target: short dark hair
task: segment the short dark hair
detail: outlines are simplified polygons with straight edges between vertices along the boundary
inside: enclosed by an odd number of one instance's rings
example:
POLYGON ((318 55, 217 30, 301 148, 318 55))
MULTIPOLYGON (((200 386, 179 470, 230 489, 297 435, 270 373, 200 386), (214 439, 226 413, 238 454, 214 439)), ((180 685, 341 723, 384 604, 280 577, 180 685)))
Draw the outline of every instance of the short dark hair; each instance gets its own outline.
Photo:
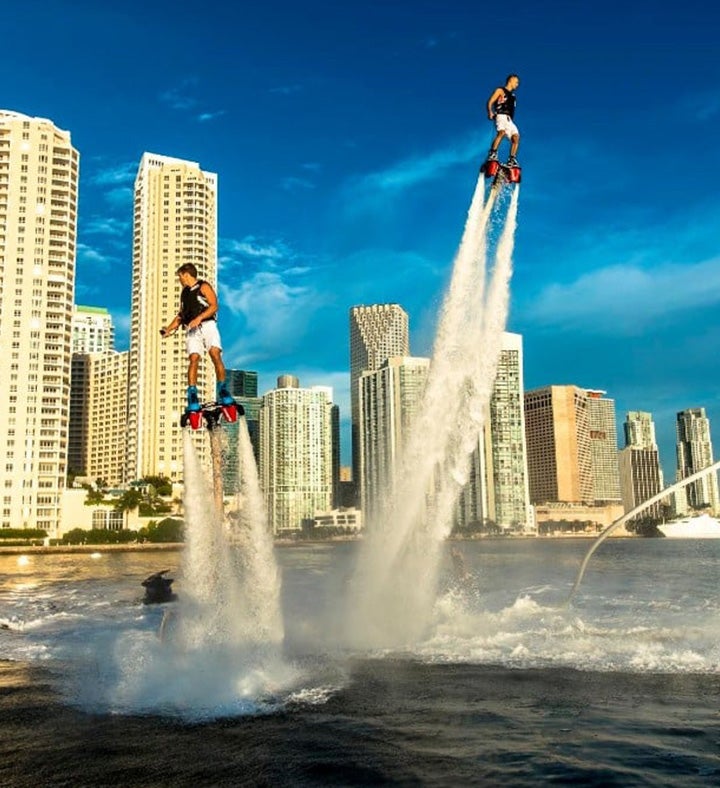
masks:
POLYGON ((510 81, 513 78, 517 78, 519 81, 519 77, 517 74, 513 73, 512 73, 507 76, 506 83, 510 81))
POLYGON ((198 273, 196 266, 192 263, 186 263, 177 268, 176 274, 189 273, 193 278, 197 278, 198 273))

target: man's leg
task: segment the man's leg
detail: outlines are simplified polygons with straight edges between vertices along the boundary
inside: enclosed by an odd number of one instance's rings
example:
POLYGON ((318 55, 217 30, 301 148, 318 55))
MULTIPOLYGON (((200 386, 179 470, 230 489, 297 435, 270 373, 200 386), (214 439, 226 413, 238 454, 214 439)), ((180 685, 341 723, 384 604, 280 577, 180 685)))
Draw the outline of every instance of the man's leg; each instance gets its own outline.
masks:
POLYGON ((488 158, 493 159, 497 159, 497 150, 501 141, 505 135, 503 131, 498 131, 492 143, 488 153, 488 158))
POLYGON ((197 389, 197 381, 199 360, 199 356, 196 352, 189 355, 188 377, 187 400, 188 402, 187 411, 197 411, 201 409, 197 389))
POLYGON ((516 155, 519 143, 519 135, 515 132, 511 137, 511 144, 509 157, 507 163, 508 167, 519 167, 519 164, 517 160, 516 155))
POLYGON ((199 362, 199 354, 193 353, 189 355, 188 380, 188 386, 196 386, 197 382, 199 362))
POLYGON ((222 349, 213 345, 208 351, 215 369, 216 379, 216 396, 218 401, 222 404, 233 404, 233 399, 225 384, 226 374, 226 370, 222 358, 222 349))

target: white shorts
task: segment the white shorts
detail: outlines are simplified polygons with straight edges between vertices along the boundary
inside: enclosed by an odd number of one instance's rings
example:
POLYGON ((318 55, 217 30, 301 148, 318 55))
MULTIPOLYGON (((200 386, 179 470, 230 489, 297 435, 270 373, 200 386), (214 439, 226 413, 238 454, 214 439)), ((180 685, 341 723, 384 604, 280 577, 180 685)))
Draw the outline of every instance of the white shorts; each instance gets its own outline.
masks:
POLYGON ((221 350, 222 348, 217 322, 214 320, 206 320, 200 324, 200 326, 194 329, 188 329, 186 337, 186 348, 188 356, 195 354, 201 355, 212 347, 216 347, 221 350))
POLYGON ((514 135, 519 135, 518 129, 509 115, 503 114, 496 114, 495 119, 496 131, 503 132, 509 140, 514 135))

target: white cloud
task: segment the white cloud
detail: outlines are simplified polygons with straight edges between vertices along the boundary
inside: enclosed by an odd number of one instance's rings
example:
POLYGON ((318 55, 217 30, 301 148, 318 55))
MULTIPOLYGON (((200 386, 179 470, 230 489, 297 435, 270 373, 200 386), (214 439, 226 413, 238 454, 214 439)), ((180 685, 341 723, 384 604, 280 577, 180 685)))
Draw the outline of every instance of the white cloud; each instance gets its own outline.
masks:
POLYGON ((129 222, 111 217, 103 217, 95 216, 83 225, 82 230, 85 234, 92 235, 104 235, 116 237, 124 236, 127 232, 129 228, 129 222))
POLYGON ((350 193, 370 193, 385 192, 396 193, 414 186, 420 183, 430 181, 442 176, 446 171, 460 164, 479 159, 483 146, 477 134, 426 155, 406 159, 384 170, 354 179, 349 186, 350 193))
MULTIPOLYGON (((300 343, 313 316, 323 306, 324 300, 313 287, 292 281, 297 277, 287 272, 269 271, 257 271, 243 279, 239 285, 228 284, 229 279, 221 280, 219 287, 221 304, 229 309, 232 317, 230 333, 237 333, 241 337, 228 348, 227 358, 232 358, 233 363, 247 364, 285 354, 300 343)), ((228 323, 223 317, 223 326, 228 323)))
POLYGON ((117 259, 96 248, 83 243, 77 243, 77 257, 79 265, 91 267, 96 270, 106 272, 110 270, 111 266, 117 263, 117 259))
POLYGON ((163 91, 159 96, 160 101, 170 107, 171 109, 183 111, 193 109, 197 104, 197 99, 190 95, 189 89, 195 87, 198 83, 198 79, 194 77, 184 79, 178 86, 163 91))
POLYGON ((649 325, 676 313, 687 312, 720 303, 720 257, 702 262, 683 265, 671 263, 662 264, 647 270, 631 264, 619 264, 591 271, 569 284, 552 284, 545 288, 525 310, 525 317, 536 324, 567 329, 580 328, 589 333, 619 335, 637 335, 649 325))
POLYGON ((138 168, 138 161, 123 163, 106 168, 90 176, 91 182, 96 185, 107 185, 114 186, 134 181, 138 168))
POLYGON ((197 117, 198 122, 207 122, 215 119, 224 115, 226 110, 219 110, 212 112, 201 112, 197 117))
POLYGON ((233 263, 232 257, 236 255, 248 259, 274 261, 293 258, 292 252, 284 242, 278 241, 268 243, 259 241, 255 236, 249 235, 240 240, 225 238, 220 239, 221 259, 228 263, 233 263))
POLYGON ((313 269, 282 240, 268 241, 249 235, 241 239, 221 239, 219 261, 222 274, 219 279, 219 292, 221 304, 227 311, 222 319, 224 340, 229 345, 227 358, 234 364, 247 363, 283 355, 300 343, 313 316, 326 300, 307 280, 313 269), (229 339, 234 333, 242 338, 234 343, 229 339))
POLYGON ((104 198, 108 204, 114 207, 126 209, 132 204, 133 196, 133 190, 129 187, 117 187, 104 193, 104 198))

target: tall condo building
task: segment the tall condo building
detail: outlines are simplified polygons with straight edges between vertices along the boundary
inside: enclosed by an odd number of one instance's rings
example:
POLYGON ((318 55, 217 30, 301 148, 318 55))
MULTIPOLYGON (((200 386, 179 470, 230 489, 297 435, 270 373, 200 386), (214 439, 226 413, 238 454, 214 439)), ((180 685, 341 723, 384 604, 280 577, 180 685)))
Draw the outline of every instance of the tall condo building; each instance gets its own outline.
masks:
MULTIPOLYGON (((177 482, 182 475, 182 438, 179 420, 186 405, 187 361, 183 331, 163 341, 159 332, 177 313, 181 288, 175 271, 184 263, 195 263, 200 278, 216 287, 217 209, 217 175, 201 170, 198 163, 146 153, 142 157, 135 183, 132 293, 129 374, 127 462, 129 480, 160 473, 177 482)), ((198 387, 202 399, 213 399, 214 373, 206 356, 201 360, 198 387)))
POLYGON ((619 503, 621 499, 618 458, 617 433, 614 399, 605 397, 606 391, 586 389, 589 434, 592 463, 593 499, 596 504, 611 503, 619 503))
POLYGON ((522 337, 518 334, 504 332, 501 339, 502 347, 492 393, 485 416, 483 432, 478 436, 478 445, 472 455, 469 479, 460 496, 457 513, 458 525, 465 526, 490 520, 504 531, 521 531, 532 530, 533 524, 529 496, 525 433, 522 337))
MULTIPOLYGON (((681 480, 714 463, 710 425, 704 408, 690 408, 677 413, 676 422, 677 442, 676 446, 677 466, 677 480, 681 480)), ((687 502, 691 508, 709 507, 712 512, 719 512, 718 480, 716 472, 686 486, 687 502)))
MULTIPOLYGON (((637 411, 627 412, 624 424, 625 445, 618 455, 621 491, 623 507, 626 513, 661 491, 663 487, 663 479, 655 436, 655 427, 650 413, 637 411)), ((647 517, 659 517, 662 513, 663 501, 655 504, 638 516, 638 520, 647 517)))
POLYGON ((550 386, 526 392, 524 400, 528 472, 531 503, 560 502, 579 502, 589 504, 594 501, 593 481, 588 412, 588 399, 584 390, 571 385, 568 386, 550 386))
POLYGON ((623 425, 624 436, 625 440, 625 447, 657 449, 657 447, 655 427, 651 412, 631 411, 626 414, 626 419, 623 425))
POLYGON ((72 357, 72 389, 70 411, 69 467, 77 474, 89 477, 93 480, 101 479, 110 486, 118 486, 128 481, 125 468, 126 460, 128 371, 128 351, 118 352, 109 351, 102 353, 74 353, 72 357))
POLYGON ((61 492, 65 484, 68 442, 71 357, 71 332, 75 277, 78 167, 79 153, 73 148, 69 132, 61 130, 50 121, 0 109, 0 373, 4 394, 4 414, 0 422, 0 443, 4 450, 4 462, 0 464, 0 527, 41 528, 53 536, 58 533, 61 508, 61 492))
POLYGON ((278 377, 278 386, 264 395, 260 413, 260 478, 271 526, 276 535, 300 530, 304 520, 312 519, 316 512, 331 509, 333 493, 333 465, 332 402, 325 387, 300 388, 298 379, 290 374, 278 377))
POLYGON ((72 321, 72 353, 100 353, 114 350, 114 327, 111 315, 107 309, 101 307, 75 306, 72 321))
MULTIPOLYGON (((258 394, 258 372, 252 371, 227 368, 226 373, 226 380, 228 389, 233 397, 243 408, 245 412, 245 420, 251 441, 256 462, 259 462, 259 415, 262 399, 258 394)), ((232 434, 236 433, 236 428, 229 424, 232 434)))
POLYGON ((360 419, 358 381, 363 372, 377 370, 391 357, 410 356, 408 315, 399 304, 375 304, 367 306, 363 305, 352 307, 349 314, 350 330, 351 419, 352 460, 353 478, 356 488, 356 497, 363 498, 359 487, 360 473, 360 419))
POLYGON ((361 506, 365 523, 371 528, 376 522, 383 494, 392 482, 403 447, 406 443, 411 425, 419 408, 427 377, 430 361, 426 358, 400 356, 386 359, 378 370, 362 372, 358 382, 359 404, 360 474, 361 506))
POLYGON ((485 422, 484 438, 487 453, 488 491, 488 508, 490 517, 502 530, 529 530, 532 526, 531 520, 525 434, 522 336, 504 331, 501 339, 502 345, 495 382, 489 405, 489 417, 485 422))

